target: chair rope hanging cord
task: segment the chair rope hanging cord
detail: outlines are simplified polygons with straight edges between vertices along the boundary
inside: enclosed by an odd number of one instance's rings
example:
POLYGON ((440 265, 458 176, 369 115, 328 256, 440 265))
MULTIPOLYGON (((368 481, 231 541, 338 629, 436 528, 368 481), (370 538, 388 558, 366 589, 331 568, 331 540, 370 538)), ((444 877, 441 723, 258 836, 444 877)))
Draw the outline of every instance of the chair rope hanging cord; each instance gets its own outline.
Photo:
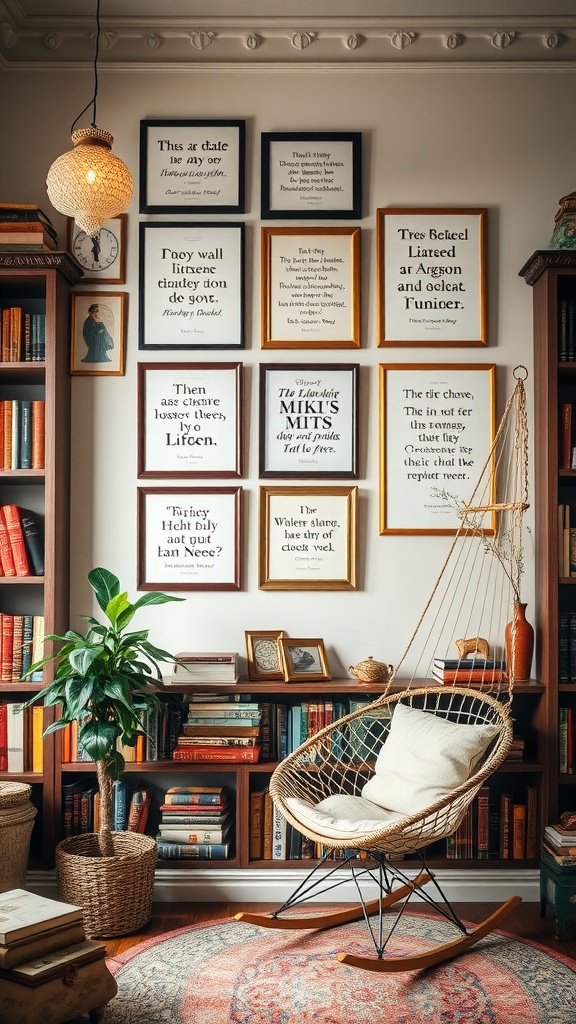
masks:
POLYGON ((481 787, 504 761, 512 744, 511 702, 515 681, 523 677, 516 649, 516 616, 523 566, 523 518, 528 506, 528 434, 524 366, 514 369, 515 383, 471 499, 466 503, 442 490, 436 497, 452 506, 459 524, 431 594, 383 694, 372 703, 330 724, 287 756, 273 772, 269 788, 275 806, 288 822, 324 850, 322 858, 283 906, 270 916, 243 912, 237 918, 267 927, 323 928, 365 916, 375 956, 338 955, 343 962, 370 970, 399 971, 428 967, 459 954, 499 925, 521 900, 514 896, 471 932, 460 922, 426 863, 426 847, 454 834, 481 787), (394 924, 385 937, 384 910, 403 899, 397 919, 415 894, 454 923, 459 937, 445 946, 408 958, 391 955, 386 949, 394 924), (352 878, 358 892, 359 907, 313 916, 310 904, 304 917, 283 916, 293 908, 325 894, 352 878), (440 684, 435 676, 434 661, 451 661, 454 675, 440 684), (365 900, 362 884, 377 892, 377 899, 365 900), (336 850, 339 861, 329 859, 336 850), (422 768, 423 754, 430 759, 422 768))

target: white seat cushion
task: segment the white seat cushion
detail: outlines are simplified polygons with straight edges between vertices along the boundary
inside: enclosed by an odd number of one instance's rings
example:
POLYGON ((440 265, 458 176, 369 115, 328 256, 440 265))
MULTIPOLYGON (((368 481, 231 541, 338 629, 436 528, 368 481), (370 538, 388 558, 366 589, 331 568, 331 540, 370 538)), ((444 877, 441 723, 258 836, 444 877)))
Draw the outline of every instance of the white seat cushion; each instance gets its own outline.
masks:
POLYGON ((339 840, 348 840, 356 835, 362 835, 380 830, 387 825, 402 819, 404 815, 389 811, 363 797, 344 794, 334 794, 315 805, 308 801, 294 797, 287 798, 286 804, 296 819, 313 831, 317 829, 321 835, 339 840))
POLYGON ((373 803, 404 816, 415 814, 442 799, 467 780, 474 771, 489 745, 499 731, 498 726, 458 724, 431 713, 398 703, 393 713, 389 732, 376 760, 375 775, 363 786, 362 795, 373 803))

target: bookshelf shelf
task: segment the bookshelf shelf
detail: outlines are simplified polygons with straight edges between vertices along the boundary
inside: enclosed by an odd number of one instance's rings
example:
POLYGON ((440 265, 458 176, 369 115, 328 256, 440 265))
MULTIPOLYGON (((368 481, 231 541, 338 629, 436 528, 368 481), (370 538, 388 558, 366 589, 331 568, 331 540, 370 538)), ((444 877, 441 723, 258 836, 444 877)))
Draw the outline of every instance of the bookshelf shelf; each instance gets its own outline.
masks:
MULTIPOLYGON (((40 399, 44 400, 46 470, 0 470, 0 506, 11 503, 29 508, 43 519, 46 576, 0 577, 0 611, 8 616, 26 614, 43 617, 45 633, 63 633, 69 624, 69 494, 70 380, 68 362, 70 330, 70 290, 83 273, 66 252, 15 253, 3 252, 0 256, 0 309, 19 307, 24 312, 45 314, 46 334, 46 357, 41 361, 0 362, 0 396, 4 401, 13 398, 40 399)), ((32 784, 32 800, 39 809, 32 836, 31 863, 51 868, 59 829, 60 803, 55 784, 56 741, 53 735, 43 741, 44 772, 0 772, 0 779, 12 779, 32 784)), ((18 703, 41 690, 51 677, 52 667, 46 667, 44 683, 10 682, 0 683, 1 704, 18 703)), ((44 727, 53 720, 53 709, 46 708, 43 715, 44 727)))

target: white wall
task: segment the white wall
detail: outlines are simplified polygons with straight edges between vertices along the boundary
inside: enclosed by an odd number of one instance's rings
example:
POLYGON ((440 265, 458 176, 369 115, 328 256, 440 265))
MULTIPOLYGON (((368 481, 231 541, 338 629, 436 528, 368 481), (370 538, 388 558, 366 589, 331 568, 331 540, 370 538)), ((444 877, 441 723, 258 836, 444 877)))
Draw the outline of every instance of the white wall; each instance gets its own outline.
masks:
MULTIPOLYGON (((512 387, 511 369, 519 362, 532 369, 532 294, 517 272, 535 249, 548 247, 559 198, 574 189, 576 180, 576 136, 573 130, 574 72, 533 67, 515 68, 274 69, 256 68, 185 71, 102 69, 97 122, 116 136, 115 151, 129 164, 137 181, 139 120, 147 117, 246 118, 248 131, 247 188, 247 224, 247 345, 242 357, 246 368, 247 446, 245 497, 244 589, 240 592, 189 593, 182 604, 152 610, 142 624, 152 624, 152 640, 169 649, 234 649, 244 653, 244 629, 284 628, 291 636, 323 636, 334 676, 369 654, 396 664, 443 561, 447 538, 378 536, 378 363, 383 362, 496 362, 499 410, 512 387), (258 426, 257 363, 274 361, 358 361, 362 369, 359 589, 355 592, 262 592, 257 585, 258 426), (362 130, 364 145, 364 217, 362 221, 362 348, 357 352, 261 352, 259 337, 259 135, 262 130, 362 130), (375 210, 387 206, 476 206, 488 208, 489 349, 377 349, 376 341, 375 210)), ((136 196, 129 209, 127 293, 129 297, 127 370, 124 378, 73 378, 72 471, 72 617, 91 610, 86 574, 96 564, 112 569, 132 594, 136 583, 136 372, 138 360, 237 359, 237 352, 139 352, 137 336, 138 205, 136 196)), ((0 194, 5 201, 37 202, 52 216, 64 242, 64 220, 52 210, 45 193, 44 178, 51 161, 69 146, 69 126, 92 94, 90 71, 54 69, 0 71, 0 137, 3 143, 0 194)), ((524 594, 533 612, 532 554, 529 537, 524 594)))

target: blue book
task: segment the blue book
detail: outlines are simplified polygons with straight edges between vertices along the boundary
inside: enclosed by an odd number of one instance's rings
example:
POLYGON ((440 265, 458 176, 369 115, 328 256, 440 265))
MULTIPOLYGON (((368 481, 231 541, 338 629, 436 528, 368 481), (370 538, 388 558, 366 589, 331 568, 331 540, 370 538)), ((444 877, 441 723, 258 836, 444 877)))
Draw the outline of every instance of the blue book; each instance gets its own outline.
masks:
POLYGON ((126 830, 128 816, 127 783, 122 779, 113 782, 113 827, 114 831, 122 831, 126 830))
POLYGON ((158 859, 178 859, 182 858, 223 860, 228 858, 229 844, 225 843, 218 844, 196 843, 191 844, 170 842, 157 838, 158 859))

